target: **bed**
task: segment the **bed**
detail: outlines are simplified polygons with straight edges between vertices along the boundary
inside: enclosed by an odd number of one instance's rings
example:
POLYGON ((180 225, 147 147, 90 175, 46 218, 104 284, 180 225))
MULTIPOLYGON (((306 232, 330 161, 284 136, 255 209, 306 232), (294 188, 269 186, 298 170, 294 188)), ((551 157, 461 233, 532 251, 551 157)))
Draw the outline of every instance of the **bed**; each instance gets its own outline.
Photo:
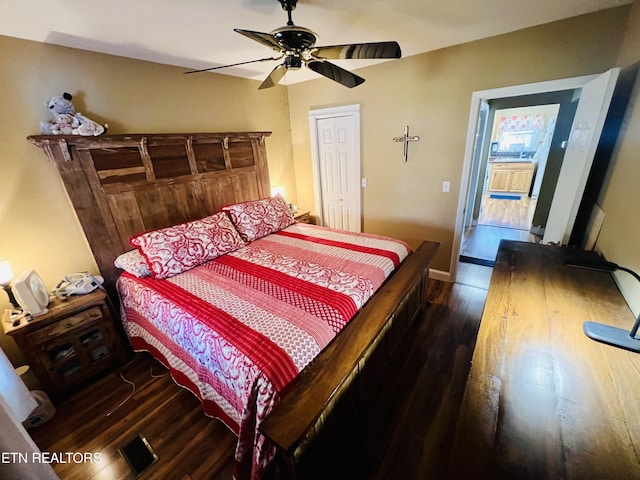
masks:
POLYGON ((219 418, 238 435, 235 477, 258 478, 277 470, 281 476, 297 477, 312 469, 321 446, 376 384, 377 374, 400 337, 425 304, 429 265, 439 244, 425 241, 413 251, 404 242, 368 234, 355 234, 293 222, 284 200, 271 198, 265 148, 266 132, 124 135, 98 137, 46 136, 29 137, 56 165, 114 304, 122 312, 123 326, 134 350, 147 350, 169 367, 175 381, 199 397, 206 414, 219 418), (154 263, 153 235, 197 230, 201 233, 204 225, 224 240, 214 253, 198 250, 197 261, 154 263), (266 233, 254 224, 242 225, 247 206, 270 207, 283 222, 270 224, 266 233), (149 266, 152 276, 123 266, 128 255, 133 264, 149 266))

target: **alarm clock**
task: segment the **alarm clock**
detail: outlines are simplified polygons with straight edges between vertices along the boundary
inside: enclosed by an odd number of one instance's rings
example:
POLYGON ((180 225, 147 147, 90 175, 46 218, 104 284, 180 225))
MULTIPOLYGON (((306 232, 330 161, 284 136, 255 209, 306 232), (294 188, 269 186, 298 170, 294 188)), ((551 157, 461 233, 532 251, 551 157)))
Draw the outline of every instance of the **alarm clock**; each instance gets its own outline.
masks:
POLYGON ((24 310, 34 316, 40 315, 47 312, 50 299, 48 290, 40 276, 32 269, 22 273, 14 280, 12 290, 18 302, 24 310))

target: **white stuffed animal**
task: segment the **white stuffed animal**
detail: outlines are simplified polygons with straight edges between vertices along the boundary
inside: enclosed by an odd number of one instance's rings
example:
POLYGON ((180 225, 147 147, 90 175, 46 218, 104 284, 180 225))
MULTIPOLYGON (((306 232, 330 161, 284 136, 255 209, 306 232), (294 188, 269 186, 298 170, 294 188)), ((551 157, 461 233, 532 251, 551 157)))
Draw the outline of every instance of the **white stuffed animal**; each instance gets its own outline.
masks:
POLYGON ((71 101, 73 96, 66 92, 61 96, 53 97, 45 104, 54 117, 50 122, 40 121, 40 129, 43 134, 52 135, 72 135, 97 136, 106 132, 108 125, 103 126, 76 112, 71 101))

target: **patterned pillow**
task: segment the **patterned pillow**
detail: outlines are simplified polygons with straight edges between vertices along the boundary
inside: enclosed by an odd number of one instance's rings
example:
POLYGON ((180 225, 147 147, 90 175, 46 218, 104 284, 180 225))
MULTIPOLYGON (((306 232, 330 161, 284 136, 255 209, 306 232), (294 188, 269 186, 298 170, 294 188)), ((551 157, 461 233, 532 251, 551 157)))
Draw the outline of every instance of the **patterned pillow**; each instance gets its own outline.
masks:
POLYGON ((279 195, 259 200, 244 202, 223 207, 222 210, 228 213, 237 230, 245 241, 251 241, 287 227, 295 222, 293 215, 285 199, 279 195))
POLYGON ((115 259, 114 264, 116 267, 122 269, 131 274, 139 278, 144 278, 150 276, 152 273, 144 258, 138 250, 131 250, 120 255, 115 259))
POLYGON ((138 249, 146 261, 156 278, 166 278, 190 269, 243 246, 244 242, 225 213, 220 212, 214 215, 198 220, 153 231, 131 237, 130 244, 138 249))

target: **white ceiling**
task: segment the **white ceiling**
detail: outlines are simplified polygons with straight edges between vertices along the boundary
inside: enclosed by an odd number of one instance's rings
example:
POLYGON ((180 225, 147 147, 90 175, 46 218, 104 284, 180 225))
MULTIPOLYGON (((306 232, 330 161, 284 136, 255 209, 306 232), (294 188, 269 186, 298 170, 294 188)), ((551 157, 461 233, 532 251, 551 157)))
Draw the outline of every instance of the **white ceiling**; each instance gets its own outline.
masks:
MULTIPOLYGON (((187 70, 223 65, 272 56, 272 50, 235 32, 233 28, 267 32, 286 24, 287 14, 275 0, 0 0, 0 34, 15 37, 183 67, 187 70)), ((404 57, 590 12, 631 3, 631 0, 299 0, 293 15, 294 24, 312 29, 320 36, 317 46, 326 45, 395 40, 400 43, 404 57)), ((278 63, 266 62, 220 70, 216 72, 262 80, 278 63)), ((289 84, 318 77, 314 72, 303 70, 286 74, 283 83, 289 84)), ((334 62, 347 69, 352 70, 380 61, 360 60, 341 60, 334 62)))

